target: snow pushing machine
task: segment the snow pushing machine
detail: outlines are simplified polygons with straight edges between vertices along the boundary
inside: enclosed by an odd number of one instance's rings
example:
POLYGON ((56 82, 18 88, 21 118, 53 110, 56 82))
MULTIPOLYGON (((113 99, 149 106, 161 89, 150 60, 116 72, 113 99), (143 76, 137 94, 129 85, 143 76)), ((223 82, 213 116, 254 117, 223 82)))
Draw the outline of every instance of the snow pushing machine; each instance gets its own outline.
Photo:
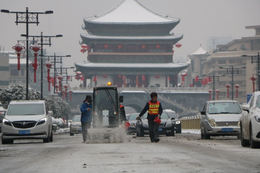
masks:
POLYGON ((96 138, 98 135, 98 138, 107 138, 111 141, 111 140, 122 141, 125 136, 125 128, 124 124, 125 118, 120 112, 120 102, 123 102, 123 96, 119 96, 118 92, 117 87, 113 86, 112 87, 110 82, 109 81, 108 86, 98 86, 93 88, 93 99, 92 104, 93 108, 92 127, 94 128, 90 129, 93 131, 92 136, 92 138, 96 138))

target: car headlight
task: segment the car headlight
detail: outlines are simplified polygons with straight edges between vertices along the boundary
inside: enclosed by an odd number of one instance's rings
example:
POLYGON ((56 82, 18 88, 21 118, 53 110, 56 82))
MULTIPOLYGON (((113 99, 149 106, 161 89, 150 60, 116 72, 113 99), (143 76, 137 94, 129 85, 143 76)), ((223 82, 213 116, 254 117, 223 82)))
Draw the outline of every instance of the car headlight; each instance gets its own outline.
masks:
POLYGON ((175 124, 180 124, 182 122, 178 120, 178 121, 175 122, 175 124))
POLYGON ((12 126, 11 122, 8 120, 4 118, 2 121, 3 124, 7 125, 12 126))
POLYGON ((237 126, 240 127, 240 122, 239 120, 237 126))
POLYGON ((215 119, 211 118, 209 119, 209 123, 212 127, 216 127, 216 124, 215 119))
POLYGON ((47 122, 47 118, 42 118, 44 119, 39 120, 37 124, 38 125, 39 125, 43 124, 47 122))
POLYGON ((258 116, 254 116, 255 120, 259 123, 260 123, 260 117, 258 116))

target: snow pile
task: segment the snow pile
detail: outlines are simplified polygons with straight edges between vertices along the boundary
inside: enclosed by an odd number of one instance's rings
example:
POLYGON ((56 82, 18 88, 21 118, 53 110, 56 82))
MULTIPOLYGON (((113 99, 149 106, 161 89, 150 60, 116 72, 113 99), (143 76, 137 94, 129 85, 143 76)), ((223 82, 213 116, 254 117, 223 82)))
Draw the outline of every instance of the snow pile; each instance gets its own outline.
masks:
POLYGON ((88 139, 87 143, 122 143, 127 141, 127 137, 126 132, 124 128, 99 128, 101 129, 95 128, 90 128, 92 129, 88 129, 88 139))

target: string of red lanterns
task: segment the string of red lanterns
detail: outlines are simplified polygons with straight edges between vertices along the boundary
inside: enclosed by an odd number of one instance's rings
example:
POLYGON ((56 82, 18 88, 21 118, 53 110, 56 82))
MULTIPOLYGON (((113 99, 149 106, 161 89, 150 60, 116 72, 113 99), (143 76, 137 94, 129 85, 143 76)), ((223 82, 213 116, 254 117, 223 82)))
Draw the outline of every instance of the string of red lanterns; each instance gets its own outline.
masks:
POLYGON ((36 84, 36 75, 37 67, 41 64, 37 63, 37 59, 38 51, 42 49, 41 48, 37 43, 37 42, 32 46, 30 46, 30 48, 34 53, 34 62, 31 63, 31 65, 34 69, 34 81, 36 84))

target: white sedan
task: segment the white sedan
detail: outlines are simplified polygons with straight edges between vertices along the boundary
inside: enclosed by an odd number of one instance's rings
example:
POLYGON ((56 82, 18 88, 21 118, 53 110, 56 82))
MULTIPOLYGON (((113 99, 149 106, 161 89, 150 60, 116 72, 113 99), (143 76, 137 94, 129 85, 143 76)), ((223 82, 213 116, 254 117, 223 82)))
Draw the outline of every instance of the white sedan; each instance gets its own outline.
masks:
POLYGON ((247 104, 242 105, 242 109, 244 110, 240 119, 240 126, 241 140, 241 144, 243 147, 247 147, 249 146, 252 148, 260 147, 260 92, 254 92, 251 98, 247 104))

